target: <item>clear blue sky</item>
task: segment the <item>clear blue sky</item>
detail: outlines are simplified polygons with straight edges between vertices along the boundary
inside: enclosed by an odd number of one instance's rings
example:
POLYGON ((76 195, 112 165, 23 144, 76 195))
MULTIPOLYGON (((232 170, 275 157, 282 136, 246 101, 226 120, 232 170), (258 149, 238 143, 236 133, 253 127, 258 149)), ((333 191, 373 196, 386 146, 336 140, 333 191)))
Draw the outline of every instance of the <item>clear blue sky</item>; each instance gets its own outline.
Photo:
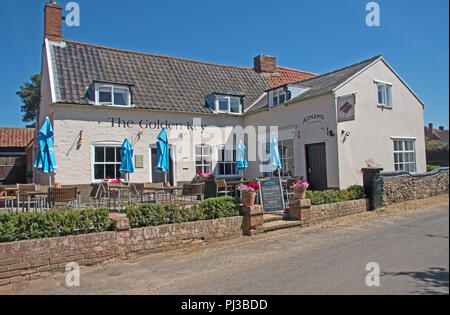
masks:
MULTIPOLYGON (((279 65, 319 73, 325 73, 381 53, 426 104, 425 121, 449 127, 449 0, 420 1, 416 0, 377 0, 381 8, 381 27, 371 29, 365 25, 365 5, 370 1, 352 0, 280 0, 276 1, 234 0, 219 1, 205 0, 177 1, 121 0, 78 0, 81 10, 81 26, 68 28, 64 23, 63 37, 67 39, 119 48, 167 55, 231 65, 253 67, 253 57, 259 54, 275 55, 279 65)), ((21 121, 20 100, 15 94, 22 83, 36 73, 40 73, 43 36, 43 9, 46 1, 2 0, 0 14, 0 33, 2 41, 0 52, 1 75, 0 79, 1 105, 0 126, 25 126, 21 121)), ((69 1, 57 0, 64 7, 69 1)))

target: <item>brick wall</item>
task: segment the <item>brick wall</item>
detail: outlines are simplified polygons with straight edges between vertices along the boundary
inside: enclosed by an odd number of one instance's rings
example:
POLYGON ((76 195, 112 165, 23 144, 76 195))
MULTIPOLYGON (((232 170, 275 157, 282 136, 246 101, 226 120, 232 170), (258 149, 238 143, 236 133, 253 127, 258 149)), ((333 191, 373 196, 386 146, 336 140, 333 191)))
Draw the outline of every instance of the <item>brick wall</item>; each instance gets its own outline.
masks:
POLYGON ((48 276, 51 271, 64 271, 66 266, 70 262, 77 262, 80 266, 87 265, 93 265, 103 262, 118 259, 126 259, 142 255, 183 248, 208 241, 226 239, 241 236, 243 217, 232 217, 214 220, 193 222, 135 229, 116 232, 110 232, 36 240, 31 240, 0 244, 0 285, 35 279, 48 276))
POLYGON ((431 172, 420 174, 413 174, 406 172, 381 172, 383 169, 363 169, 365 190, 367 195, 370 199, 370 209, 373 210, 391 204, 412 200, 428 198, 434 196, 444 194, 449 192, 449 167, 437 168, 431 172))
POLYGON ((319 205, 315 205, 311 206, 311 218, 310 225, 318 224, 324 221, 330 220, 345 216, 351 215, 368 211, 369 207, 369 199, 362 199, 360 200, 354 200, 343 202, 328 204, 319 205))

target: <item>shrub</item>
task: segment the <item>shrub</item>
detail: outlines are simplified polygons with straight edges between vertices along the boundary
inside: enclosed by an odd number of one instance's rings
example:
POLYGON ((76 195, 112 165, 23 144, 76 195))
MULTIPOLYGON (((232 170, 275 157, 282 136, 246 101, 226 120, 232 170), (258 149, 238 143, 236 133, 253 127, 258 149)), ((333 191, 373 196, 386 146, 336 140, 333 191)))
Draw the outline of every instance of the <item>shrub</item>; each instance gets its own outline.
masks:
POLYGON ((427 165, 427 172, 430 172, 434 170, 435 169, 439 168, 441 166, 435 165, 427 165))
POLYGON ((238 215, 239 209, 238 201, 234 198, 230 197, 220 197, 218 198, 213 198, 197 203, 190 207, 184 207, 171 204, 164 205, 148 204, 144 204, 136 206, 131 206, 126 208, 126 214, 132 227, 137 227, 156 226, 165 224, 176 223, 189 222, 201 220, 207 220, 228 217, 238 215))
POLYGON ((362 199, 365 198, 364 189, 362 186, 354 185, 345 190, 337 190, 315 191, 307 191, 306 198, 310 199, 312 205, 316 205, 332 203, 341 202, 352 200, 362 199))
POLYGON ((104 207, 97 209, 69 210, 60 210, 43 213, 24 213, 16 214, 12 213, 0 214, 0 242, 10 242, 14 241, 55 237, 102 232, 112 230, 114 221, 108 218, 109 212, 104 207))

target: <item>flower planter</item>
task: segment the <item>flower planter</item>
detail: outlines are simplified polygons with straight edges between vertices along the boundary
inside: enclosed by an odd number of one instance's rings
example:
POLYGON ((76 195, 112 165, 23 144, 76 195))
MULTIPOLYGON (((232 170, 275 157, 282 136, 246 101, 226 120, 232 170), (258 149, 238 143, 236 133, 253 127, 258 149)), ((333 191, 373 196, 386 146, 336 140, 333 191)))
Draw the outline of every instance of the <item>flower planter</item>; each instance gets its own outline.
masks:
POLYGON ((306 191, 308 191, 304 188, 295 188, 294 191, 296 200, 297 199, 306 199, 306 191))
POLYGON ((244 205, 245 206, 249 207, 254 206, 255 202, 256 194, 255 192, 242 192, 242 201, 244 205))

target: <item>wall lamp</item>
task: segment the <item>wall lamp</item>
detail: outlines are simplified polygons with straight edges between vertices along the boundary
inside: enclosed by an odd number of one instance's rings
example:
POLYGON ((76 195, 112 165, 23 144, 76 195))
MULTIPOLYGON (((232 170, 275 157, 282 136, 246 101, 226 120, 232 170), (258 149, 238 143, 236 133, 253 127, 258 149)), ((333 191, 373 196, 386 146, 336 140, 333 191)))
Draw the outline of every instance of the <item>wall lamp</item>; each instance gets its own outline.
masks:
POLYGON ((78 151, 81 147, 83 143, 83 130, 80 130, 79 137, 77 143, 77 149, 78 151))

